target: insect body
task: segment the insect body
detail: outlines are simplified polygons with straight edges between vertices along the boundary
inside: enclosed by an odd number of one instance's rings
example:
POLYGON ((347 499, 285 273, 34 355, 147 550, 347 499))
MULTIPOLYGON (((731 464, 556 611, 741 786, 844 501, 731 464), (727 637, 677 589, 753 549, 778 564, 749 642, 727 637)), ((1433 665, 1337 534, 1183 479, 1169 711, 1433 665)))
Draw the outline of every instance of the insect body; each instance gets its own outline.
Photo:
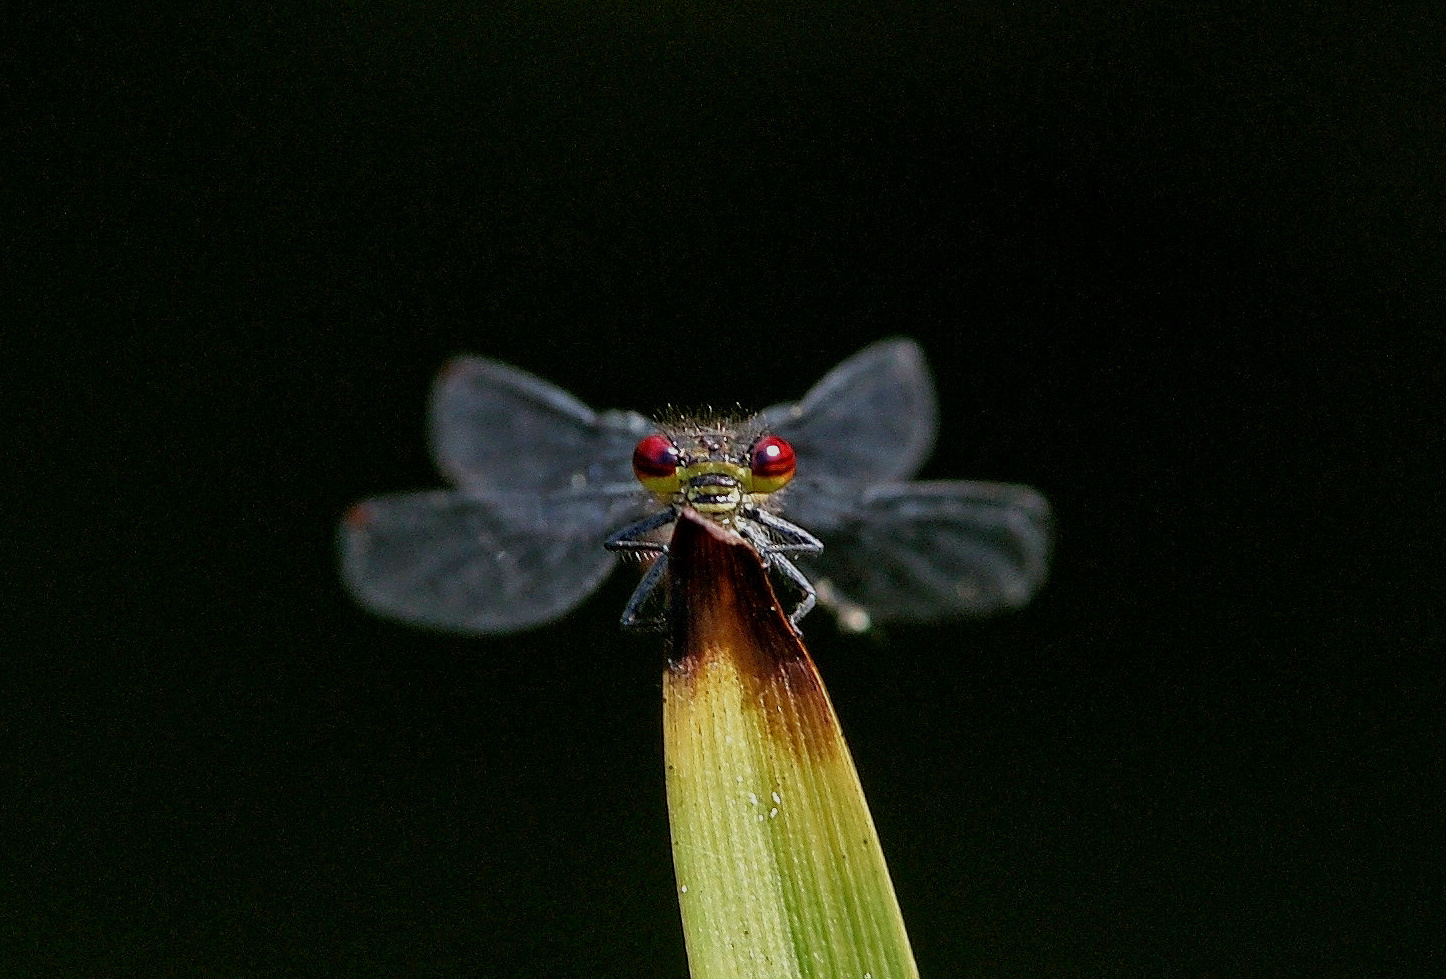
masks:
POLYGON ((766 510, 767 497, 784 487, 794 476, 796 466, 794 449, 776 434, 741 439, 731 427, 720 423, 708 425, 694 423, 670 429, 669 433, 645 436, 634 449, 633 467, 639 482, 664 504, 665 509, 613 533, 603 544, 609 550, 649 555, 655 558, 624 610, 621 623, 629 627, 663 626, 661 616, 643 620, 638 614, 655 590, 667 566, 667 545, 647 535, 675 522, 682 508, 692 509, 740 534, 754 546, 767 567, 779 569, 803 595, 789 617, 794 629, 816 602, 816 590, 789 558, 788 554, 820 554, 824 545, 809 532, 766 510))
POLYGON ((412 623, 476 634, 505 633, 546 623, 566 613, 595 590, 616 563, 611 550, 655 559, 623 613, 624 624, 653 625, 643 606, 666 570, 668 528, 687 507, 743 536, 799 597, 789 617, 795 625, 817 601, 835 613, 844 629, 861 630, 883 619, 921 621, 994 612, 1025 605, 1045 577, 1049 550, 1050 510, 1042 496, 1025 486, 971 481, 911 481, 932 447, 938 425, 934 390, 920 350, 911 340, 891 340, 873 344, 833 369, 798 402, 775 405, 747 420, 658 423, 630 411, 595 412, 560 389, 515 368, 484 358, 458 358, 439 376, 432 395, 430 433, 433 456, 454 489, 379 496, 353 506, 343 521, 340 536, 343 577, 356 599, 373 611, 412 623))

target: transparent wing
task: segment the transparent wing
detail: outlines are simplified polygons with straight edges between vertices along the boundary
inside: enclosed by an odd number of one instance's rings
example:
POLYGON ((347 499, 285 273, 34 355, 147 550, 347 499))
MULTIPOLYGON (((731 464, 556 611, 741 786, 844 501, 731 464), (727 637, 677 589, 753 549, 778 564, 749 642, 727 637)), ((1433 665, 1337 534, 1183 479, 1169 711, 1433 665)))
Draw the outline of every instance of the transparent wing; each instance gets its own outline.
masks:
MULTIPOLYGON (((777 404, 762 413, 769 429, 791 442, 796 454, 800 488, 791 494, 805 508, 814 494, 804 488, 814 483, 826 485, 842 479, 866 485, 907 480, 917 471, 932 449, 937 429, 937 407, 933 384, 920 348, 911 340, 895 339, 875 343, 837 365, 796 404, 777 404)), ((807 509, 794 510, 790 502, 789 517, 808 527, 807 509)))
POLYGON ((607 532, 647 509, 645 493, 609 494, 480 494, 441 491, 380 496, 355 505, 339 529, 343 576, 354 597, 368 609, 389 617, 451 631, 480 634, 505 633, 539 625, 563 615, 594 591, 610 571, 615 559, 601 547, 607 532))
POLYGON ((657 427, 637 413, 614 411, 597 413, 561 389, 520 370, 486 358, 458 357, 442 370, 432 391, 429 437, 435 464, 459 486, 470 490, 533 491, 547 492, 588 487, 634 484, 630 456, 637 440, 657 427))
POLYGON ((847 602, 861 606, 873 620, 930 620, 958 615, 982 615, 1026 605, 1046 577, 1050 550, 1051 511, 1043 496, 1024 486, 981 482, 944 481, 895 484, 862 489, 853 505, 838 504, 854 516, 825 538, 825 552, 802 562, 811 578, 824 581, 847 602))

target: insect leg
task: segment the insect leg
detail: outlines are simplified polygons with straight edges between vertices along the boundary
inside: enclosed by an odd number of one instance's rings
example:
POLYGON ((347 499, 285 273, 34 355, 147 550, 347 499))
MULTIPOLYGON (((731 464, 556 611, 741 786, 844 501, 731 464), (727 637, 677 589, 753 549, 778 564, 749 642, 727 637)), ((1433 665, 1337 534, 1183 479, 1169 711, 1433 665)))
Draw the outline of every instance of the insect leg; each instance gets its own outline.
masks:
POLYGON ((623 627, 635 629, 660 630, 666 626, 666 616, 656 616, 646 619, 639 619, 638 614, 644 605, 656 590, 667 568, 668 558, 666 551, 661 551, 641 580, 624 608, 620 621, 623 627))
POLYGON ((670 507, 634 523, 626 526, 610 535, 603 543, 604 548, 611 551, 626 551, 650 553, 661 553, 666 550, 666 546, 655 542, 643 539, 645 534, 673 522, 677 519, 677 512, 670 507))
POLYGON ((772 563, 802 591, 802 598, 788 616, 789 622, 795 633, 800 632, 798 623, 812 610, 816 603, 816 591, 805 575, 783 554, 774 554, 772 563))
POLYGON ((747 515, 760 524, 775 532, 782 541, 769 544, 769 549, 774 552, 812 554, 822 553, 824 546, 821 541, 802 527, 766 511, 755 507, 747 515))
MULTIPOLYGON (((789 614, 789 621, 795 632, 799 632, 798 623, 816 604, 816 593, 814 587, 797 567, 790 561, 785 552, 791 550, 801 550, 808 545, 801 543, 779 545, 772 542, 764 531, 746 520, 738 524, 738 531, 755 546, 766 568, 775 568, 798 588, 802 597, 789 614)), ((804 553, 817 553, 817 550, 809 549, 804 553)))

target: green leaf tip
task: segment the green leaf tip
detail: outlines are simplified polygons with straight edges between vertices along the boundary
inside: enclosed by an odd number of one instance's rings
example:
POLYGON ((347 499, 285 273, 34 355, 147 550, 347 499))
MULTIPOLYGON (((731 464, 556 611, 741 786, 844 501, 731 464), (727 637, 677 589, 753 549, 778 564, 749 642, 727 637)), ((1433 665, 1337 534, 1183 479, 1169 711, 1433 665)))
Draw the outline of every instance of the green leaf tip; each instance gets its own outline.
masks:
POLYGON ((672 659, 665 677, 664 725, 668 799, 681 909, 692 979, 909 979, 917 971, 874 825, 829 697, 805 647, 786 622, 757 553, 740 538, 706 520, 686 514, 678 521, 669 554, 672 659))

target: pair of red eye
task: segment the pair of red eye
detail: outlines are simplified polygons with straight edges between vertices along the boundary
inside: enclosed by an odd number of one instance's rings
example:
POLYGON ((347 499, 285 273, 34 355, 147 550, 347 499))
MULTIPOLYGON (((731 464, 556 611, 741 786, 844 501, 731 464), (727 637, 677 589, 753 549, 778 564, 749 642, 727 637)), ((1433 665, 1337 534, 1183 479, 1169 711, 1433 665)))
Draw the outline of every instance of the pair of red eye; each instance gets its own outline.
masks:
MULTIPOLYGON (((766 435, 757 440, 749 450, 749 464, 752 475, 766 484, 778 484, 761 488, 765 493, 779 487, 791 479, 795 469, 796 460, 794 451, 787 441, 775 435, 766 435)), ((646 484, 650 481, 665 479, 675 475, 681 457, 676 446, 667 436, 655 434, 643 438, 636 446, 633 455, 633 467, 638 479, 646 484)))

